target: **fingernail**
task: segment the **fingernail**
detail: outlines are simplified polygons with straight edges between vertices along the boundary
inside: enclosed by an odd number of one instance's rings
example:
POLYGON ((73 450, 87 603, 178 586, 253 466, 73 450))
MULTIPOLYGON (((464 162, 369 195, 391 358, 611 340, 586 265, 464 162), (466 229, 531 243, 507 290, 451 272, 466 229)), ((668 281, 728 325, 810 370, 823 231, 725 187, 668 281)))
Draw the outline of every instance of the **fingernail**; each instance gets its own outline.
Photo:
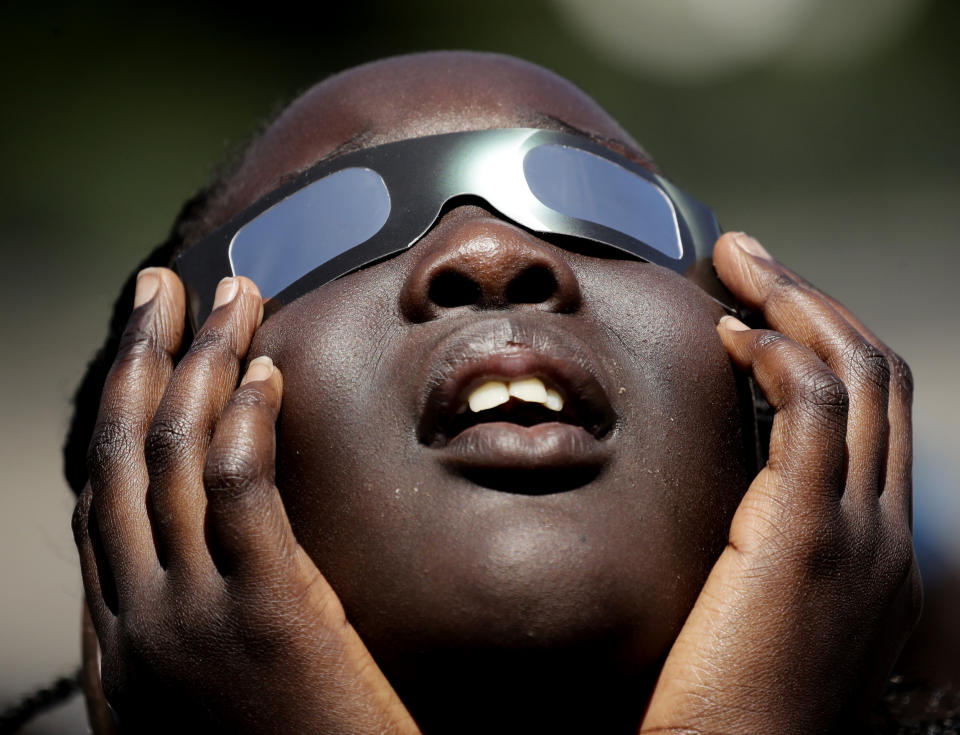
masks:
POLYGON ((134 302, 134 308, 137 308, 149 302, 156 294, 159 289, 160 283, 160 278, 156 268, 146 268, 138 274, 136 282, 134 302))
POLYGON ((213 306, 214 310, 232 301, 238 292, 239 288, 239 284, 236 278, 230 277, 225 277, 218 284, 215 294, 215 298, 213 306))
POLYGON ((749 327, 738 319, 729 315, 725 315, 720 319, 719 324, 720 327, 733 331, 746 331, 750 329, 749 327))
POLYGON ((750 254, 768 260, 774 260, 770 254, 756 239, 745 233, 735 233, 734 240, 741 249, 750 254))
POLYGON ((275 369, 272 359, 268 356, 261 356, 251 361, 241 382, 242 385, 252 381, 260 381, 268 379, 273 373, 275 369))

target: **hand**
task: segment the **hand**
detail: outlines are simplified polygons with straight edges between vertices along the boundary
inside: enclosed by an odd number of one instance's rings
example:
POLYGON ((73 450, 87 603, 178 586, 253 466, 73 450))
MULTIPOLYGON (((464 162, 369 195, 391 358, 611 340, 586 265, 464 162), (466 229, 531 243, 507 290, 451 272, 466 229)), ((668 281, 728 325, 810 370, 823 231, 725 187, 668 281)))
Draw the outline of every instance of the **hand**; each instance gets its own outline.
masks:
POLYGON ((773 261, 759 243, 743 234, 727 234, 715 245, 714 262, 719 275, 740 302, 762 314, 771 329, 750 329, 734 318, 724 318, 717 329, 735 365, 749 372, 775 410, 768 462, 750 486, 733 518, 728 545, 713 569, 665 663, 644 719, 642 733, 825 733, 857 731, 919 615, 921 588, 911 538, 911 379, 908 367, 842 306, 773 261))
POLYGON ((173 366, 183 333, 185 294, 179 279, 167 269, 147 269, 138 279, 135 307, 105 386, 89 456, 90 480, 79 500, 73 521, 87 601, 102 649, 104 691, 119 717, 122 732, 226 731, 240 733, 416 733, 416 726, 349 623, 336 596, 293 535, 274 483, 275 422, 281 402, 282 377, 267 357, 251 361, 239 389, 236 380, 263 312, 255 284, 241 277, 220 283, 214 310, 180 363, 173 366))

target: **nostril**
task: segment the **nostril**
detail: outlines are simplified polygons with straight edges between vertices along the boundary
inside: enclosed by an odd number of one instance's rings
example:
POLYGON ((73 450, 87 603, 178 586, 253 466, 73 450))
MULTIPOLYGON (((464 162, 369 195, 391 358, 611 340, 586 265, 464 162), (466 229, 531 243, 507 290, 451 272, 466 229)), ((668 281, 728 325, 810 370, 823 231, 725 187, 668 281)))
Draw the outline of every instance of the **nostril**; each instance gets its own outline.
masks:
POLYGON ((437 275, 430 284, 428 296, 430 301, 438 306, 448 308, 476 304, 481 300, 481 288, 475 281, 460 273, 453 271, 446 271, 437 275))
POLYGON ((541 266, 531 266, 515 277, 508 285, 506 291, 506 296, 509 303, 541 303, 550 299, 556 292, 558 287, 556 278, 549 268, 541 266))

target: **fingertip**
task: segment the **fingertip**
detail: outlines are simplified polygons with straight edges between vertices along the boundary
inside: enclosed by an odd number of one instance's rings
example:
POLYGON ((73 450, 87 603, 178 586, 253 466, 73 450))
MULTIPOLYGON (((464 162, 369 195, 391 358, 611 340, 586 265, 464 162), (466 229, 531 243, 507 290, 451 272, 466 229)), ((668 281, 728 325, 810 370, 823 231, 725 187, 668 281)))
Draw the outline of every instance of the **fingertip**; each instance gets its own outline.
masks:
POLYGON ((133 309, 135 310, 152 302, 159 296, 162 301, 170 302, 173 307, 182 311, 185 305, 185 293, 182 283, 177 275, 171 269, 160 267, 149 267, 143 269, 137 274, 134 297, 133 309))
POLYGON ((769 252, 762 246, 758 240, 743 232, 734 232, 732 236, 733 245, 746 254, 769 261, 774 261, 769 252))
POLYGON ((746 331, 751 328, 738 319, 729 315, 724 315, 720 320, 718 324, 718 329, 737 332, 746 331))
POLYGON ((254 281, 244 276, 236 276, 235 280, 244 294, 254 298, 257 300, 262 302, 262 298, 258 287, 254 281))
MULTIPOLYGON (((261 322, 262 301, 259 290, 253 281, 243 276, 227 276, 220 280, 215 291, 212 310, 199 330, 197 338, 203 333, 217 344, 228 342, 233 356, 242 358, 249 348, 252 337, 261 322)), ((194 348, 199 340, 195 339, 194 348)))
POLYGON ((728 256, 732 249, 736 248, 735 239, 737 236, 743 234, 737 231, 728 231, 721 235, 714 245, 713 256, 716 260, 718 256, 721 257, 728 256))
POLYGON ((168 294, 171 304, 174 309, 176 314, 182 315, 185 311, 186 305, 186 296, 184 287, 182 281, 176 273, 168 268, 157 268, 158 275, 161 281, 164 292, 168 294))
POLYGON ((753 360, 752 351, 759 330, 754 330, 734 316, 724 315, 717 326, 717 331, 724 346, 735 365, 744 370, 751 370, 753 360))
POLYGON ((264 314, 263 301, 260 290, 254 281, 244 276, 236 276, 234 279, 238 285, 238 290, 244 300, 244 305, 247 309, 247 313, 253 317, 254 321, 253 328, 258 328, 262 323, 264 314))
POLYGON ((161 280, 159 272, 160 268, 150 267, 142 270, 137 274, 133 306, 135 310, 153 300, 160 288, 161 280))
POLYGON ((717 326, 718 333, 724 345, 738 363, 741 361, 742 346, 744 334, 752 331, 749 327, 741 321, 733 316, 725 315, 719 322, 717 326))
POLYGON ((214 301, 212 307, 214 311, 232 302, 239 291, 240 283, 238 279, 234 277, 228 276, 220 280, 217 285, 215 292, 214 301))
POLYGON ((727 232, 718 239, 714 247, 712 259, 714 267, 721 281, 736 294, 739 285, 744 279, 746 275, 741 250, 736 243, 736 237, 742 233, 734 232, 727 232))
POLYGON ((768 267, 774 265, 774 261, 757 240, 742 232, 728 232, 719 238, 714 248, 713 263, 718 276, 732 293, 737 301, 751 308, 758 308, 761 303, 764 284, 772 271, 768 267))
POLYGON ((258 287, 252 280, 243 276, 227 276, 220 280, 215 291, 213 306, 214 310, 232 303, 241 294, 246 301, 261 303, 262 301, 258 287))
POLYGON ((240 384, 242 385, 257 381, 265 381, 269 380, 276 375, 279 379, 279 372, 272 360, 269 356, 263 355, 252 360, 249 364, 240 384))
MULTIPOLYGON (((162 351, 171 355, 178 350, 184 332, 186 299, 182 282, 171 269, 160 267, 147 267, 137 273, 134 290, 133 307, 128 318, 116 362, 121 362, 120 358, 132 357, 131 351, 147 345, 153 345, 146 353, 157 347, 162 351)), ((104 395, 108 392, 105 386, 104 395)))

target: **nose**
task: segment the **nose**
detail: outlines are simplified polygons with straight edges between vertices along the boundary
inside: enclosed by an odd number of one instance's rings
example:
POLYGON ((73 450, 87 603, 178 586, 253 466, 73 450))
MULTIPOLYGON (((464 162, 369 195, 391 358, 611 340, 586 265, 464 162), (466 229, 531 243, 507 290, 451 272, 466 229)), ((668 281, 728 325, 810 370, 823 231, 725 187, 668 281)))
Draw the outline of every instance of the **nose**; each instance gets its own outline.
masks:
POLYGON ((502 220, 476 206, 462 206, 445 216, 410 252, 418 257, 400 292, 400 308, 405 317, 414 322, 425 322, 462 308, 483 309, 530 308, 557 313, 570 313, 580 306, 581 292, 577 278, 559 249, 537 238, 521 228, 502 220))

